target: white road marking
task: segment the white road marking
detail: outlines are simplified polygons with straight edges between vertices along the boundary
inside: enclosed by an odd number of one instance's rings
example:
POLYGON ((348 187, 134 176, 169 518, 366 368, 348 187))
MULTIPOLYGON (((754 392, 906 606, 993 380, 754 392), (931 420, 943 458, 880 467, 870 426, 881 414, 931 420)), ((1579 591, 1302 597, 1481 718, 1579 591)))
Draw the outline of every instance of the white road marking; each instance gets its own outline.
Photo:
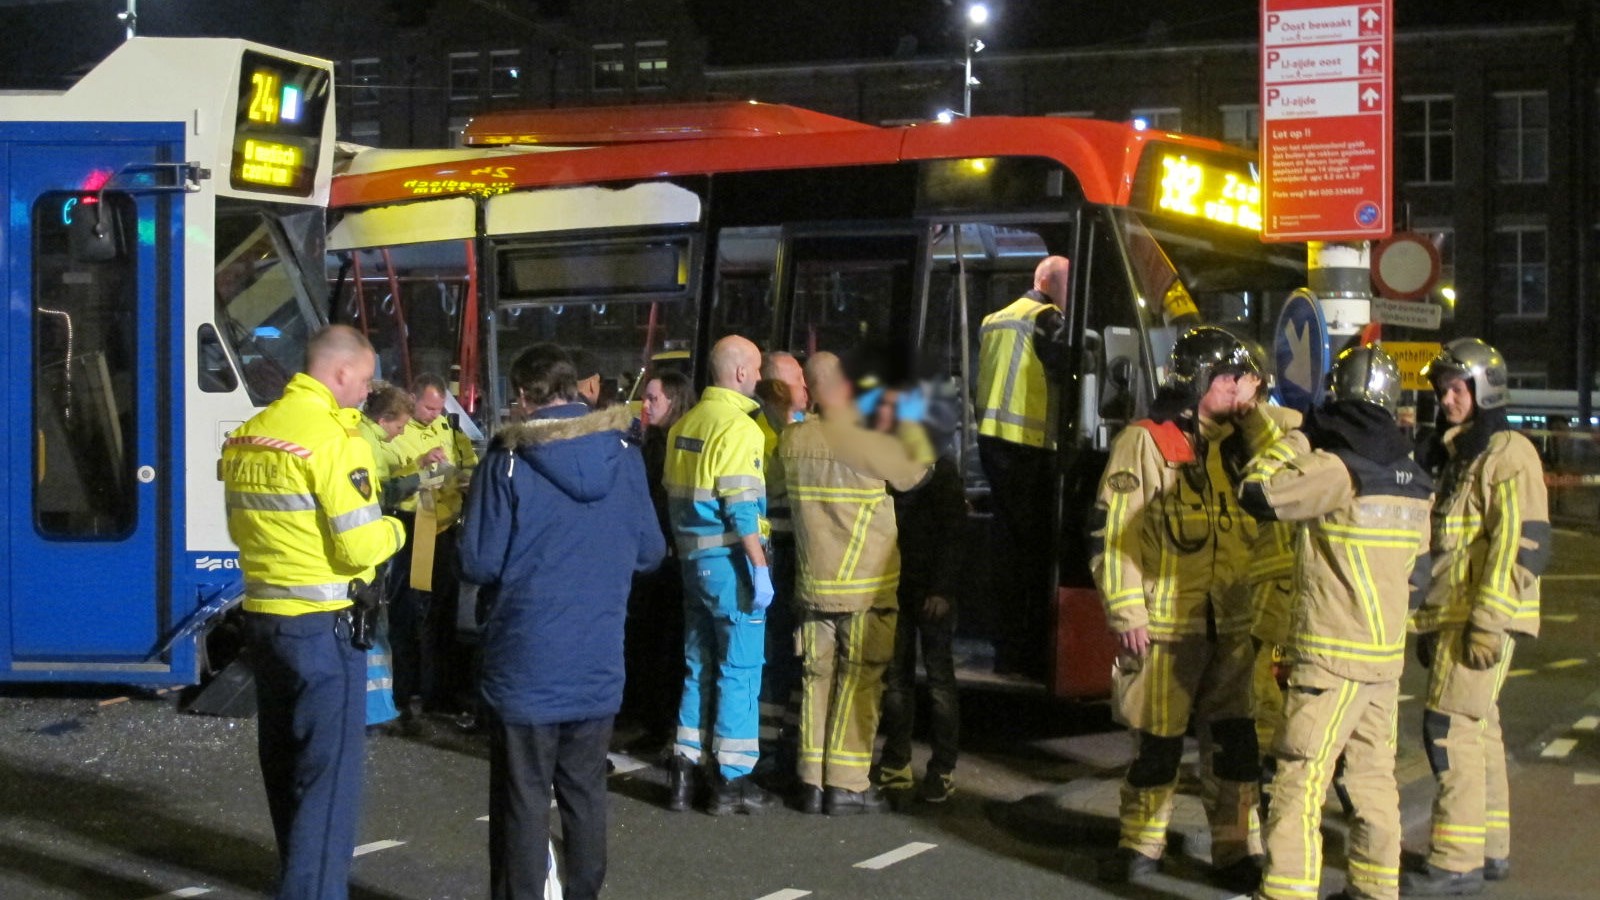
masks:
POLYGON ((1600 716, 1585 716, 1577 721, 1572 728, 1577 731, 1585 731, 1592 732, 1600 729, 1600 716))
POLYGON ((1567 624, 1576 622, 1578 618, 1578 614, 1545 614, 1541 617, 1544 622, 1567 624))
POLYGON ((199 887, 198 886, 178 889, 167 893, 156 895, 147 900, 165 900, 165 898, 184 898, 197 897, 210 893, 213 889, 206 887, 199 887))
POLYGON ((359 857, 371 853, 403 845, 406 842, 395 840, 381 840, 356 847, 353 853, 353 857, 359 857))
POLYGON ((912 842, 897 849, 854 864, 856 868, 879 870, 937 847, 936 843, 912 842))
POLYGON ((1587 659, 1575 658, 1569 658, 1547 664, 1546 668, 1553 669, 1561 669, 1570 668, 1583 665, 1587 663, 1587 659))
POLYGON ((476 821, 483 822, 490 822, 490 816, 488 815, 477 817, 476 821))
POLYGON ((1567 757, 1579 742, 1575 739, 1569 738, 1561 738, 1553 741, 1545 747, 1541 754, 1542 757, 1560 759, 1567 757))
POLYGON ((1555 581, 1591 581, 1600 580, 1600 574, 1547 574, 1541 576, 1541 580, 1546 582, 1555 581))
POLYGON ((812 895, 811 891, 790 888, 771 893, 756 900, 795 900, 812 895))
POLYGON ((1410 701, 1416 699, 1415 695, 1403 694, 1398 695, 1398 702, 1403 702, 1410 701))
POLYGON ((1507 677, 1510 678, 1522 677, 1535 674, 1535 670, 1531 669, 1515 669, 1507 672, 1507 677))
POLYGON ((1574 773, 1574 786, 1595 786, 1600 785, 1600 774, 1594 773, 1574 773))
POLYGON ((614 766, 614 770, 612 774, 619 775, 630 773, 642 769, 648 768, 650 764, 639 760, 631 756, 620 753, 609 753, 608 758, 614 766))

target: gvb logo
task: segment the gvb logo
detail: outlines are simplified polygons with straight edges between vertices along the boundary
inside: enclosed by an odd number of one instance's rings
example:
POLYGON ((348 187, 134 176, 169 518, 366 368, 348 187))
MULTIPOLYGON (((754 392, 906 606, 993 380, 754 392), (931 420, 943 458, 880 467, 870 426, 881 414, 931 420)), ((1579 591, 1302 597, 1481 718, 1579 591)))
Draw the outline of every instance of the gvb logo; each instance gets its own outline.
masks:
POLYGON ((235 570, 239 568, 238 558, 228 557, 221 557, 201 556, 195 560, 195 568, 202 571, 235 570))

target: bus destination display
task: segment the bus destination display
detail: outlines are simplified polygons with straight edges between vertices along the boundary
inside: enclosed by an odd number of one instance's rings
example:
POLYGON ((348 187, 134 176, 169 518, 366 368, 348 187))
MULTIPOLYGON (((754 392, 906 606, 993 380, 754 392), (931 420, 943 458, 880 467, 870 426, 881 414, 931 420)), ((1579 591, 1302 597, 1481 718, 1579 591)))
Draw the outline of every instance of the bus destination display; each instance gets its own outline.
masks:
POLYGON ((308 196, 314 188, 324 118, 331 89, 328 70, 251 51, 244 52, 230 174, 233 188, 308 196))
POLYGON ((1148 146, 1135 187, 1133 205, 1158 213, 1203 220, 1259 233, 1262 227, 1260 182, 1254 165, 1248 160, 1227 158, 1219 154, 1209 154, 1152 143, 1148 146))

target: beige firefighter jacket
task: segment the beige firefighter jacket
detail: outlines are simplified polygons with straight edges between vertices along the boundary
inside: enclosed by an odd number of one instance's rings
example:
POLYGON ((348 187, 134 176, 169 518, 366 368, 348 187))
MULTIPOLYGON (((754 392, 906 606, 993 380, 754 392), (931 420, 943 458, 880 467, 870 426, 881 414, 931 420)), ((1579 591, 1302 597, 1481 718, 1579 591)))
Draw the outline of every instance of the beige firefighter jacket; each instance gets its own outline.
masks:
MULTIPOLYGON (((1295 553, 1295 525, 1285 521, 1257 522, 1250 516, 1247 532, 1255 534, 1250 543, 1250 560, 1247 572, 1253 615, 1250 635, 1267 644, 1280 645, 1287 643, 1296 562, 1295 553)), ((1249 456, 1254 457, 1272 448, 1283 435, 1299 427, 1303 418, 1297 410, 1262 404, 1237 424, 1246 444, 1249 456)), ((1287 452, 1286 447, 1277 452, 1287 452)))
POLYGON ((1487 448, 1471 460, 1456 460, 1456 446, 1463 428, 1447 430, 1443 440, 1451 458, 1440 475, 1439 496, 1433 513, 1432 584, 1422 608, 1413 615, 1413 629, 1424 633, 1469 623, 1491 633, 1513 632, 1537 637, 1540 623, 1540 580, 1550 553, 1551 535, 1542 463, 1532 443, 1516 431, 1500 431, 1490 437, 1487 448))
POLYGON ((1403 670, 1407 612, 1426 588, 1431 480, 1408 455, 1385 466, 1349 452, 1313 450, 1303 431, 1292 431, 1256 458, 1246 477, 1240 499, 1248 511, 1266 520, 1301 523, 1296 536, 1297 564, 1287 646, 1290 663, 1310 663, 1343 678, 1369 684, 1398 678, 1403 670))
POLYGON ((1208 635, 1208 618, 1217 635, 1247 632, 1252 620, 1246 576, 1251 538, 1222 457, 1221 444, 1234 432, 1231 425, 1202 421, 1200 428, 1205 459, 1168 460, 1150 429, 1140 422, 1124 429, 1113 442, 1096 503, 1096 516, 1105 520, 1091 535, 1091 569, 1105 605, 1109 625, 1117 634, 1146 626, 1152 639, 1169 640, 1208 635))
POLYGON ((857 612, 874 607, 894 606, 900 571, 895 512, 888 490, 910 491, 928 477, 932 467, 916 460, 904 441, 862 427, 854 418, 813 416, 785 428, 778 443, 778 457, 783 465, 795 538, 797 566, 796 601, 801 608, 817 612, 857 612))

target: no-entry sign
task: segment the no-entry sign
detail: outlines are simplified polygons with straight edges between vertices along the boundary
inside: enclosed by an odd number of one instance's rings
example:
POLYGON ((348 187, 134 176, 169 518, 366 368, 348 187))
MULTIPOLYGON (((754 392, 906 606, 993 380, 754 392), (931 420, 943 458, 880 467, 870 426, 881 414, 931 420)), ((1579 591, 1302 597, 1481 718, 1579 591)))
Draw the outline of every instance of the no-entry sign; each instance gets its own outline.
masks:
POLYGON ((1334 0, 1263 0, 1261 68, 1263 241, 1382 239, 1392 231, 1392 0, 1338 3, 1334 0))

